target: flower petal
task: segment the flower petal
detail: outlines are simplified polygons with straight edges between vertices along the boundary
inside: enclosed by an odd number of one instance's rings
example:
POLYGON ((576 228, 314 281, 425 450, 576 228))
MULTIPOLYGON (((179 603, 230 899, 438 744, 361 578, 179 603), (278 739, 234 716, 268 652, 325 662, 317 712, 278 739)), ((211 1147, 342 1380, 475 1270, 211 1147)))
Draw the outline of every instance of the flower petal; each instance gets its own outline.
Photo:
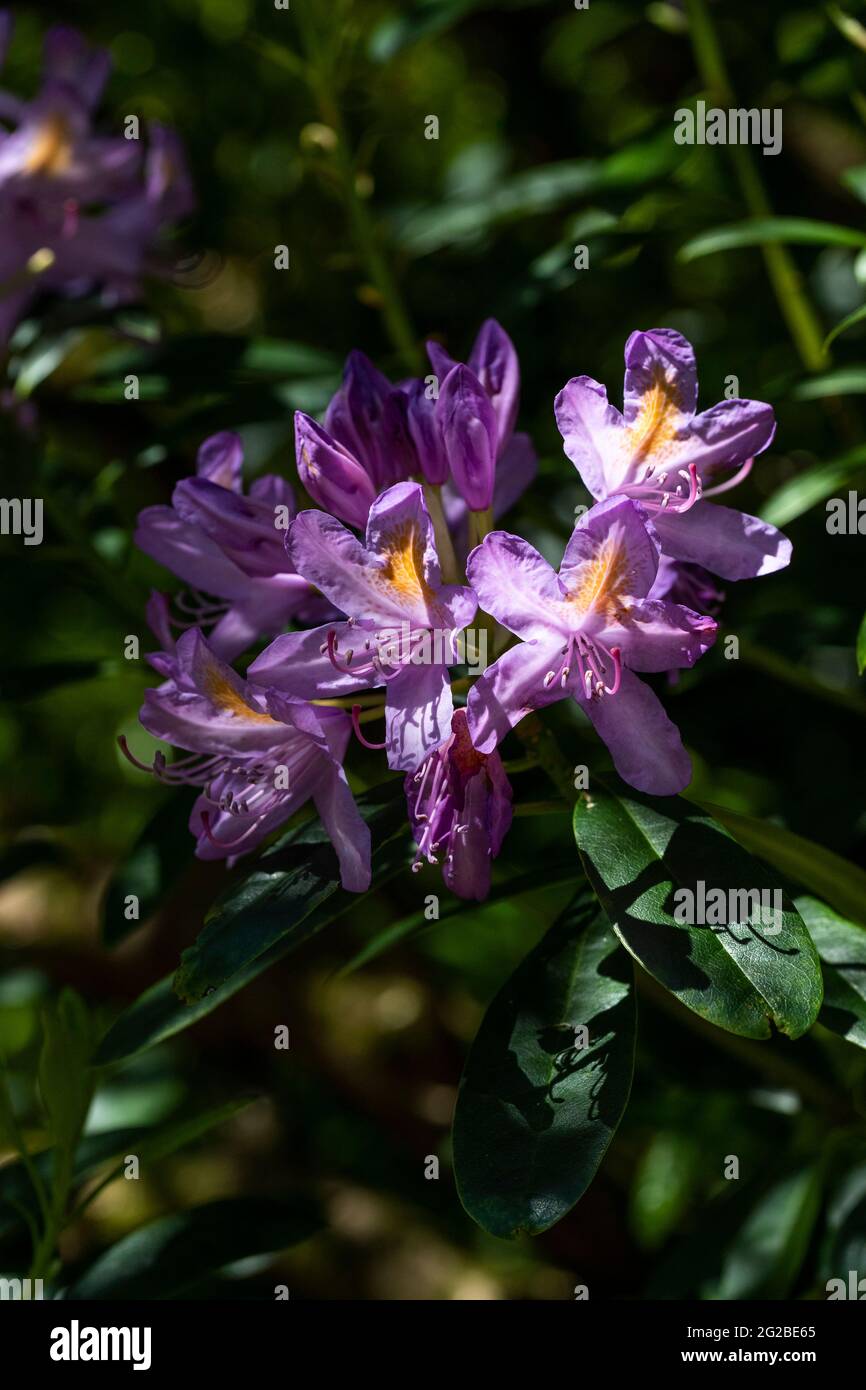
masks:
POLYGON ((240 493, 242 485, 242 476, 244 453, 240 436, 232 431, 223 431, 211 436, 204 441, 198 450, 196 471, 197 475, 234 492, 240 493))
POLYGON ((623 418, 619 411, 609 404, 605 387, 588 376, 572 378, 557 396, 554 407, 557 425, 563 437, 565 454, 576 467, 587 489, 595 498, 603 498, 615 490, 623 476, 622 452, 623 418))
POLYGON ((428 664, 408 667, 388 682, 386 697, 386 743, 389 768, 411 772, 416 770, 420 764, 450 734, 453 703, 447 669, 441 665, 428 664))
POLYGON ((772 573, 790 564, 792 544, 782 532, 758 518, 714 503, 701 501, 684 514, 657 514, 654 521, 664 552, 674 558, 698 564, 727 580, 735 581, 772 573))
POLYGON ((458 365, 449 374, 440 390, 436 413, 455 485, 472 510, 480 511, 491 507, 498 449, 498 429, 495 411, 483 386, 468 366, 458 365))
POLYGON ((548 672, 558 670, 562 663, 560 637, 553 640, 525 642, 507 651, 483 673, 470 691, 467 704, 468 721, 473 744, 480 753, 491 753, 510 730, 532 711, 555 702, 567 694, 556 680, 544 687, 544 678, 548 672))
POLYGON ((568 632, 561 624, 562 591, 555 572, 545 559, 526 540, 504 531, 497 531, 488 534, 471 554, 467 563, 467 576, 478 597, 481 607, 514 633, 525 639, 555 640, 560 632, 568 632))
POLYGON ((369 828, 362 818, 348 784, 343 768, 336 763, 330 766, 325 765, 313 791, 313 797, 317 810, 337 854, 343 889, 353 892, 364 892, 369 888, 371 880, 371 838, 369 828))
POLYGON ((139 516, 133 541, 138 547, 187 583, 208 593, 231 599, 242 597, 247 591, 250 582, 248 577, 201 528, 190 524, 170 506, 154 506, 143 509, 139 516))
POLYGON ((520 374, 517 353, 509 336, 497 321, 491 318, 486 320, 481 326, 468 361, 468 366, 478 379, 489 397, 496 417, 498 432, 498 455, 502 455, 513 434, 519 406, 520 374))
POLYGON ((604 622, 611 622, 627 599, 644 597, 653 585, 658 569, 659 542, 643 508, 631 499, 615 495, 598 503, 580 517, 565 550, 559 574, 571 608, 579 614, 594 614, 604 622))
POLYGON ((662 600, 644 599, 629 606, 621 616, 618 624, 597 635, 606 646, 619 646, 625 665, 636 671, 657 672, 692 666, 713 645, 719 628, 713 619, 699 614, 680 604, 662 600))
POLYGON ((627 423, 632 425, 645 409, 658 410, 664 401, 667 408, 685 416, 693 415, 697 404, 697 373, 694 349, 687 339, 672 329, 660 328, 631 334, 625 348, 624 416, 627 423))
MULTIPOLYGON (((362 646, 366 634, 362 627, 339 621, 304 631, 280 635, 273 640, 249 666, 248 675, 255 683, 287 692, 299 699, 331 698, 378 686, 384 683, 384 678, 368 674, 357 675, 336 669, 327 652, 328 635, 334 632, 337 642, 337 658, 343 666, 348 651, 362 646)), ((363 653, 358 652, 358 665, 363 658, 363 653)))
POLYGON ((676 726, 672 723, 654 692, 632 672, 624 669, 618 693, 591 700, 578 700, 581 709, 585 711, 610 751, 616 770, 625 781, 639 790, 655 795, 672 795, 684 790, 691 778, 691 763, 676 726))

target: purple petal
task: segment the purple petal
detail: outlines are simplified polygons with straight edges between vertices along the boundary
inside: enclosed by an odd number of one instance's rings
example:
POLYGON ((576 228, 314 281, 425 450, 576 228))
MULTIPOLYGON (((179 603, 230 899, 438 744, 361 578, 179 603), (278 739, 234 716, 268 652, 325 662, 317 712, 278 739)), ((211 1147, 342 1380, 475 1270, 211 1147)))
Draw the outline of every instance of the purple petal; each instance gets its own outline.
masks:
POLYGON ((274 575, 289 568, 285 555, 284 532, 277 527, 274 507, 265 502, 241 495, 202 477, 184 479, 176 485, 172 498, 173 507, 183 520, 198 527, 229 555, 244 572, 252 576, 274 575))
POLYGON ((659 543, 642 507, 632 500, 615 495, 595 505, 580 517, 567 545, 560 568, 560 578, 574 603, 581 609, 609 617, 629 598, 640 598, 648 594, 657 575, 659 543))
POLYGON ((343 667, 349 650, 355 650, 359 667, 364 660, 363 643, 367 635, 363 627, 336 622, 305 631, 277 636, 249 666, 247 675, 259 685, 285 691, 297 698, 308 700, 341 696, 384 684, 382 675, 366 674, 358 675, 337 669, 327 653, 328 634, 334 633, 337 641, 336 657, 343 667))
POLYGON ((351 525, 364 528, 376 491, 369 475, 353 455, 315 421, 301 412, 295 412, 296 461, 300 478, 309 495, 324 508, 351 525))
POLYGON ((437 400, 429 396, 424 380, 418 379, 409 384, 407 391, 408 412, 407 425, 413 443, 418 466, 426 481, 432 485, 441 486, 449 477, 449 463, 436 413, 437 400))
POLYGON ((624 417, 629 424, 634 423, 645 406, 647 396, 653 395, 653 406, 657 410, 661 396, 683 415, 692 415, 696 408, 698 391, 695 355, 692 345, 680 334, 673 330, 662 328, 631 334, 625 348, 624 417))
POLYGON ((645 599, 629 606, 621 615, 618 623, 597 635, 607 647, 619 646, 625 665, 636 671, 657 672, 692 666, 714 643, 718 629, 715 621, 679 604, 657 599, 645 599))
POLYGON ((562 664, 561 637, 553 640, 525 642, 507 651, 493 663, 477 681, 469 693, 467 711, 472 742, 479 752, 491 753, 510 730, 527 714, 565 697, 566 693, 557 681, 544 685, 545 675, 552 670, 557 671, 562 664))
POLYGON ((624 668, 620 687, 616 694, 588 701, 582 699, 577 702, 587 714, 610 751, 616 770, 625 781, 639 790, 655 795, 672 795, 684 790, 691 778, 691 762, 683 746, 679 732, 653 691, 633 673, 624 668))
POLYGON ((791 541, 773 526, 753 516, 703 500, 683 514, 658 514, 653 521, 665 552, 675 558, 700 565, 725 579, 733 581, 770 574, 790 564, 792 549, 791 541))
POLYGON ((397 480, 399 474, 395 469, 385 435, 388 424, 387 405, 393 389, 389 381, 362 352, 355 350, 349 354, 345 366, 343 387, 346 415, 350 420, 358 442, 357 457, 373 479, 377 491, 397 480))
POLYGON ((513 435, 504 452, 497 463, 493 500, 493 515, 497 520, 509 510, 533 481, 536 475, 538 462, 536 452, 529 435, 521 432, 513 435))
POLYGON ((209 437, 203 442, 198 451, 196 472, 198 476, 206 479, 215 484, 237 493, 241 492, 243 463, 243 444, 239 435, 232 431, 224 431, 209 437))
POLYGON ((343 889, 353 892, 364 892, 369 888, 371 880, 371 838, 369 829, 359 812, 349 787, 342 767, 334 765, 325 769, 315 785, 313 797, 319 815, 337 854, 343 889))
POLYGON ((567 637, 568 629, 562 616, 563 602, 562 591, 555 572, 545 559, 526 540, 504 531, 487 534, 482 544, 472 552, 467 563, 467 576, 478 597, 481 608, 514 633, 525 639, 555 640, 562 631, 567 637))
POLYGON ((154 736, 188 750, 212 753, 234 753, 264 750, 280 742, 286 733, 286 728, 267 711, 265 693, 254 689, 213 653, 200 632, 194 629, 184 633, 176 644, 172 686, 146 690, 140 717, 141 724, 154 736))
POLYGON ((731 399, 722 401, 694 418, 681 433, 676 450, 676 467, 685 468, 694 461, 703 478, 708 470, 741 464, 767 448, 775 435, 776 425, 773 409, 770 405, 759 401, 731 399))
POLYGON ((427 341, 426 346, 427 353, 437 379, 440 392, 448 375, 459 364, 450 355, 441 344, 432 339, 427 341))
POLYGON ((191 525, 168 506, 153 506, 144 509, 139 515, 134 540, 138 547, 187 583, 208 593, 231 599, 242 597, 247 591, 249 579, 234 562, 227 557, 219 546, 198 527, 191 525))
POLYGON ((107 50, 92 47, 78 30, 64 25, 57 25, 49 29, 45 36, 43 48, 43 72, 45 80, 61 82, 73 90, 90 110, 96 106, 100 98, 111 67, 111 60, 107 50))
POLYGON ((498 426, 498 454, 502 455, 513 434, 519 406, 520 374, 517 353, 509 336, 496 320, 487 319, 478 334, 467 364, 483 386, 492 403, 498 426))
POLYGON ((588 491, 596 498, 605 498, 621 480, 624 469, 620 466, 623 420, 620 412, 608 403, 606 388, 587 376, 572 378, 556 397, 554 409, 558 428, 563 437, 565 454, 576 467, 588 491))
POLYGON ((449 374, 440 390, 437 413, 453 479, 471 510, 481 511, 490 507, 492 503, 498 440, 496 416, 486 392, 477 377, 465 366, 459 365, 449 374))
POLYGON ((450 682, 446 668, 440 665, 427 664, 408 667, 387 684, 385 720, 388 764, 391 769, 412 772, 450 733, 453 708, 450 682))

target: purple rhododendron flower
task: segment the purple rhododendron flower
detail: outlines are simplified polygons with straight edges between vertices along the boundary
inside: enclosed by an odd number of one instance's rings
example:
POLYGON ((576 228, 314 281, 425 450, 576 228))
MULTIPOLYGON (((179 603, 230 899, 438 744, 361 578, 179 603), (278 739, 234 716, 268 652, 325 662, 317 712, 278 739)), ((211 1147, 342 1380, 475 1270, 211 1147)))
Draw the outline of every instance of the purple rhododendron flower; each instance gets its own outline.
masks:
POLYGON ((725 400, 697 415, 697 378, 694 351, 686 339, 669 328, 633 333, 627 341, 623 414, 610 404, 604 387, 587 376, 572 378, 556 398, 555 413, 567 456, 575 464, 588 490, 597 500, 620 494, 640 501, 652 517, 664 553, 674 559, 700 565, 728 580, 737 580, 771 573, 790 563, 791 542, 774 527, 750 515, 706 502, 706 498, 734 486, 748 471, 755 455, 768 447, 776 431, 773 409, 763 402, 737 399, 725 400), (733 469, 734 474, 710 489, 706 485, 733 469))
POLYGON ((233 859, 250 851, 312 797, 338 855, 343 886, 352 891, 364 891, 370 883, 370 836, 349 789, 342 764, 351 730, 350 716, 341 711, 293 701, 278 692, 243 681, 217 657, 198 629, 183 633, 173 654, 153 659, 167 678, 163 686, 146 691, 140 722, 155 737, 193 754, 170 765, 158 754, 152 770, 167 783, 201 786, 189 826, 197 841, 196 855, 205 859, 233 859))
POLYGON ((336 519, 318 511, 303 511, 292 524, 286 541, 293 566, 347 616, 347 620, 279 637, 249 666, 250 677, 303 699, 341 696, 378 686, 385 686, 386 745, 389 767, 410 772, 449 735, 453 708, 448 667, 461 660, 455 636, 473 619, 478 604, 471 588, 442 584, 432 525, 419 483, 399 483, 380 494, 370 510, 364 545, 336 519))
POLYGON ((648 597, 658 571, 659 543, 642 507, 629 498, 613 497, 582 515, 568 543, 558 575, 531 545, 510 533, 492 532, 469 557, 468 575, 483 608, 523 641, 491 665, 469 693, 469 725, 474 745, 481 752, 491 752, 509 730, 528 713, 564 698, 574 698, 609 748, 619 775, 638 789, 660 795, 678 792, 690 781, 690 762, 676 730, 654 693, 635 674, 690 666, 713 644, 717 623, 680 605, 648 597))
POLYGON ((329 403, 322 425, 300 411, 295 418, 297 466, 302 483, 314 501, 348 524, 363 530, 375 495, 386 487, 415 477, 443 489, 443 504, 449 527, 465 554, 467 504, 477 511, 491 506, 497 516, 510 507, 534 477, 538 461, 528 435, 513 433, 519 398, 519 368, 513 344, 498 323, 488 319, 480 331, 468 367, 453 362, 438 344, 428 342, 428 352, 439 377, 439 399, 426 380, 418 377, 393 385, 361 351, 348 354, 342 386, 329 403))
POLYGON ((713 575, 699 565, 675 560, 663 554, 659 558, 658 574, 650 592, 649 598, 667 599, 712 617, 718 616, 726 595, 718 586, 713 575))
POLYGON ((291 485, 275 474, 254 480, 246 497, 242 493, 243 446, 239 436, 229 430, 208 438, 199 449, 196 476, 181 481, 174 489, 171 506, 155 505, 140 512, 134 539, 140 548, 193 587, 194 592, 178 602, 185 617, 171 620, 166 602, 152 595, 148 618, 166 648, 170 642, 169 626, 207 626, 214 623, 209 639, 216 653, 229 660, 261 636, 273 636, 294 619, 319 621, 330 609, 305 580, 291 570, 285 551, 285 530, 296 509, 291 485))
POLYGON ((0 281, 7 287, 0 310, 0 338, 5 340, 37 292, 48 288, 74 297, 99 288, 106 303, 121 303, 137 295, 142 273, 160 270, 155 251, 161 227, 187 215, 195 204, 179 140, 171 131, 157 125, 150 127, 146 153, 143 140, 101 136, 93 132, 93 116, 110 69, 107 51, 92 48, 76 30, 58 25, 45 34, 42 87, 32 102, 24 101, 0 91, 0 214, 5 229, 0 258, 0 281), (38 268, 33 258, 41 252, 38 268))
POLYGON ((498 854, 512 819, 512 791, 498 752, 481 753, 472 744, 466 711, 460 708, 453 713, 450 736, 404 781, 409 817, 418 851, 412 870, 418 870, 425 859, 434 865, 444 853, 443 876, 447 886, 460 897, 482 901, 490 890, 492 859, 498 854))

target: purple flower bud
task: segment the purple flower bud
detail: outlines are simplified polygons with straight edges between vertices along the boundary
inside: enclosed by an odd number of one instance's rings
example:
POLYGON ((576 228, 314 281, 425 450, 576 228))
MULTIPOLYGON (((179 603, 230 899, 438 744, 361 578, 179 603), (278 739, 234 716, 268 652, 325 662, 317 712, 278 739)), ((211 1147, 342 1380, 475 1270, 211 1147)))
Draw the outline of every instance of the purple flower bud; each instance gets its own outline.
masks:
POLYGON ((204 440, 198 450, 196 471, 197 476, 236 492, 240 492, 242 484, 243 448, 240 436, 233 431, 222 431, 204 440))
POLYGON ((428 395, 427 388, 423 379, 415 379, 409 383, 406 389, 408 428, 417 461, 417 465, 427 482, 438 487, 448 479, 449 465, 437 416, 437 400, 428 395))
POLYGON ((489 396, 497 419, 498 429, 498 451, 499 457, 514 433, 519 403, 520 375, 517 353, 509 336, 497 321, 488 318, 483 324, 476 338, 468 363, 489 396))
MULTIPOLYGON (((369 475, 377 492, 400 478, 399 472, 395 472, 392 454, 386 445, 384 437, 388 423, 389 411, 388 402, 394 388, 387 379, 361 351, 353 350, 346 359, 342 389, 332 401, 325 418, 325 425, 339 443, 349 450, 369 475)), ((392 408, 389 428, 394 429, 392 408)))
POLYGON ((376 496, 376 489, 366 471, 347 449, 333 438, 315 421, 301 412, 295 412, 296 457, 299 475, 308 493, 321 507, 355 527, 365 528, 370 507, 376 496))
POLYGON ((492 503, 498 442, 497 420, 492 404, 482 384, 468 367, 461 364, 452 369, 441 388, 437 408, 437 415, 454 483, 472 511, 485 511, 492 503))

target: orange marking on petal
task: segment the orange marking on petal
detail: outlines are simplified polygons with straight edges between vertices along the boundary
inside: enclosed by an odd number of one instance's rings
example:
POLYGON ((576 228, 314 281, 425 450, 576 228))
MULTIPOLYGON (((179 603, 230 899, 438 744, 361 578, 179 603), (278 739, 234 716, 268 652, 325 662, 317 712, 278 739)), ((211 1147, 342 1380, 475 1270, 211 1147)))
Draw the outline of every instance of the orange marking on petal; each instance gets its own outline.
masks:
POLYGON ((424 543, 414 524, 408 522, 395 532, 387 547, 385 563, 379 572, 382 578, 403 599, 428 602, 435 597, 425 578, 423 569, 424 543))
POLYGON ((36 132, 24 166, 26 172, 31 175, 41 175, 54 176, 67 172, 72 162, 72 147, 71 132, 66 118, 60 113, 51 113, 42 122, 36 132))
POLYGON ((680 392, 676 383, 669 380, 662 364, 656 364, 653 370, 653 381, 648 390, 644 393, 638 415, 628 431, 628 444, 633 462, 638 462, 652 454, 663 451, 664 447, 673 441, 683 413, 680 392))
POLYGON ((593 610, 609 618, 615 617, 620 611, 630 591, 630 571, 625 546, 621 537, 610 533, 601 543, 592 557, 581 564, 568 591, 568 602, 578 609, 581 614, 587 614, 593 610))
POLYGON ((262 712, 249 705, 240 694, 217 669, 212 668, 207 670, 204 676, 204 687, 206 695, 219 710, 231 714, 248 722, 261 723, 276 723, 272 716, 262 712))

